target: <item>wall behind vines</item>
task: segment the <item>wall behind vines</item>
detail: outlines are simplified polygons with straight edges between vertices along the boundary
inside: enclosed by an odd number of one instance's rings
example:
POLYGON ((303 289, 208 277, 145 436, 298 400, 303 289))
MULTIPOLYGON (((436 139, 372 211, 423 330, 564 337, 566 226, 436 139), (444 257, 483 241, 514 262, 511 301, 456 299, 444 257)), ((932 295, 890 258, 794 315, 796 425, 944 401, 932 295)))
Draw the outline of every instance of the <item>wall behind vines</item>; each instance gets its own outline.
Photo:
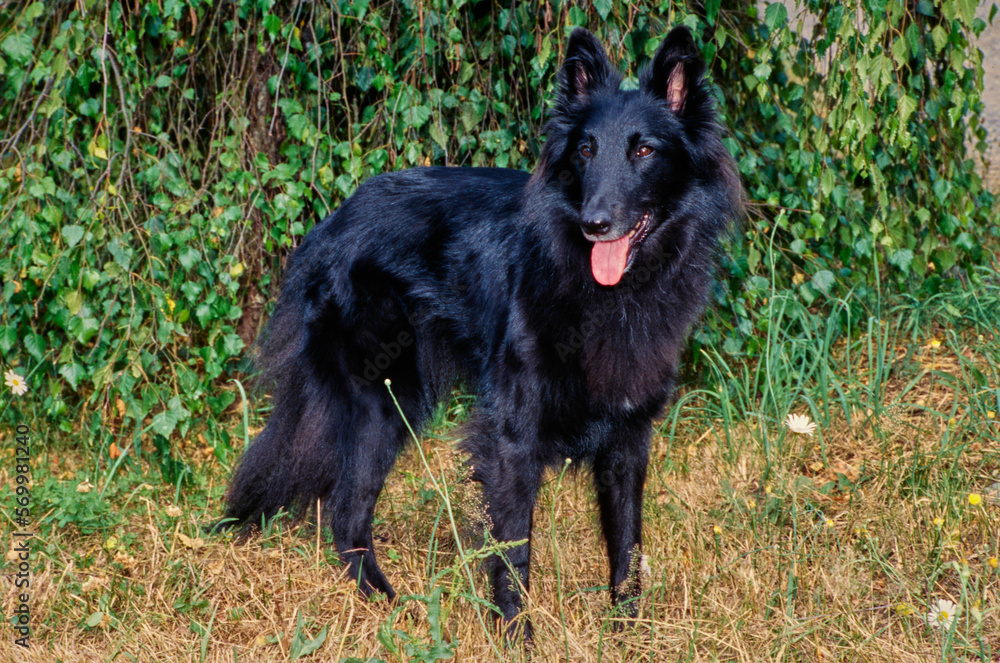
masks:
POLYGON ((758 330, 773 292, 784 291, 803 307, 821 308, 827 299, 850 296, 862 312, 874 287, 933 291, 955 278, 975 278, 973 267, 989 258, 980 246, 996 239, 993 197, 983 187, 965 141, 981 142, 981 57, 969 42, 983 27, 970 0, 856 0, 836 6, 809 0, 817 25, 806 34, 783 6, 712 0, 702 3, 597 1, 582 8, 570 2, 519 3, 338 0, 328 3, 263 0, 81 0, 6 4, 0 13, 0 350, 3 366, 26 374, 38 408, 4 411, 3 419, 49 418, 96 446, 124 433, 159 448, 164 471, 172 474, 169 445, 199 421, 222 443, 228 436, 213 423, 238 397, 228 380, 266 318, 284 257, 312 226, 372 174, 423 164, 532 168, 541 141, 538 135, 566 36, 573 26, 590 27, 633 75, 672 25, 684 22, 701 36, 750 201, 750 215, 734 242, 718 292, 719 305, 698 337, 740 357, 759 352, 758 330))

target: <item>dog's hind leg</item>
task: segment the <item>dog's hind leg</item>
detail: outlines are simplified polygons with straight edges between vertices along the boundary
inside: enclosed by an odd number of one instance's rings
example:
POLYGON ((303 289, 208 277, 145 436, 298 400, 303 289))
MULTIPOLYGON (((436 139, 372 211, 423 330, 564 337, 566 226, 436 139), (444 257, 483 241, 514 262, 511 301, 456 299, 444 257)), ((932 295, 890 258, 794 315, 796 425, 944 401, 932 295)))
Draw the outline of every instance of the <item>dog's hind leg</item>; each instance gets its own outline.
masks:
MULTIPOLYGON (((359 589, 366 597, 379 592, 392 599, 396 594, 375 560, 372 527, 372 523, 377 500, 398 453, 405 443, 407 431, 384 386, 380 385, 363 388, 352 400, 351 430, 341 432, 350 437, 350 442, 341 448, 344 455, 342 472, 327 501, 331 515, 331 524, 337 548, 344 562, 348 564, 351 577, 357 580, 359 589)), ((404 413, 413 414, 412 409, 404 406, 404 413)))

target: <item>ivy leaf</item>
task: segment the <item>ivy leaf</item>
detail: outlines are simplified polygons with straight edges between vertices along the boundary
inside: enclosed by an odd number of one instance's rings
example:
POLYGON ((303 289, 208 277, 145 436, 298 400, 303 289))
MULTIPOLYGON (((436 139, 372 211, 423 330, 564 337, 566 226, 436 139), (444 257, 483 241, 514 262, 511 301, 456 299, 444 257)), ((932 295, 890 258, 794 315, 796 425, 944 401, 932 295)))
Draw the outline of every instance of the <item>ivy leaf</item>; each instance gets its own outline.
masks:
POLYGON ((122 244, 119 238, 115 237, 109 244, 108 249, 114 260, 123 270, 128 271, 130 267, 131 258, 133 254, 133 249, 122 244))
POLYGON ((909 249, 900 249, 893 252, 889 259, 890 264, 894 265, 904 272, 908 272, 913 261, 914 255, 913 251, 909 249))
POLYGON ((907 65, 910 52, 909 44, 903 36, 898 36, 892 44, 891 50, 893 58, 897 66, 901 68, 907 65))
POLYGON ((81 241, 85 234, 85 230, 82 226, 76 225, 68 225, 63 228, 61 232, 62 236, 66 240, 68 247, 72 248, 81 241))
POLYGON ((197 264, 201 261, 201 255, 199 251, 193 247, 187 246, 182 249, 178 254, 178 259, 183 268, 187 271, 189 271, 197 264))
POLYGON ((974 251, 978 246, 978 245, 970 233, 962 231, 955 240, 955 244, 960 247, 969 252, 974 251))
POLYGON ((28 25, 38 17, 43 15, 45 11, 45 4, 42 2, 34 2, 25 9, 20 18, 21 25, 28 25))
POLYGON ((303 114, 296 114, 288 117, 287 124, 290 132, 294 138, 304 142, 312 132, 312 124, 308 117, 303 114))
POLYGON ((7 36, 0 45, 0 50, 2 50, 15 61, 22 64, 26 64, 30 61, 33 50, 33 46, 31 38, 25 33, 13 33, 7 36))
POLYGON ((812 278, 811 283, 814 287, 825 294, 829 295, 831 290, 836 282, 834 274, 828 270, 820 270, 812 278))
POLYGON ((404 121, 407 126, 413 128, 419 128, 429 119, 431 114, 429 109, 424 106, 412 106, 403 112, 404 121))
POLYGON ((833 190, 835 184, 834 171, 830 168, 824 168, 820 180, 820 184, 821 190, 824 196, 830 196, 833 190))
POLYGON ((245 344, 239 336, 235 334, 228 334, 223 337, 222 346, 222 351, 231 357, 238 356, 245 346, 245 344))
POLYGON ((778 27, 782 27, 787 21, 787 9, 782 3, 772 3, 765 9, 765 23, 770 31, 774 32, 778 27))
POLYGON ((945 203, 952 189, 952 184, 947 180, 943 179, 939 179, 933 183, 932 188, 939 201, 943 204, 945 203))
POLYGON ((23 342, 25 347, 32 356, 41 361, 43 357, 45 348, 45 339, 40 335, 29 332, 25 337, 23 342))
POLYGON ((706 22, 710 25, 714 25, 721 5, 721 0, 708 0, 704 3, 706 22))
POLYGON ((174 396, 170 401, 167 409, 156 414, 153 418, 150 427, 154 432, 164 437, 169 437, 176 427, 179 422, 190 417, 190 413, 182 404, 179 396, 174 396))
POLYGON ((75 391, 79 382, 85 375, 84 371, 77 363, 68 363, 59 368, 59 374, 70 384, 71 388, 75 391))
POLYGON ((432 139, 443 149, 447 149, 447 137, 437 123, 432 123, 429 129, 429 133, 432 139))
POLYGON ((18 332, 16 327, 12 325, 8 325, 6 326, 0 326, 0 351, 3 351, 5 354, 10 352, 10 351, 18 341, 18 332))
POLYGON ((905 126, 913 112, 918 108, 918 102, 909 95, 903 95, 898 102, 898 110, 899 112, 901 125, 905 126))
POLYGON ((947 44, 948 40, 948 35, 944 28, 940 25, 936 25, 931 32, 931 37, 936 53, 939 55, 947 44))

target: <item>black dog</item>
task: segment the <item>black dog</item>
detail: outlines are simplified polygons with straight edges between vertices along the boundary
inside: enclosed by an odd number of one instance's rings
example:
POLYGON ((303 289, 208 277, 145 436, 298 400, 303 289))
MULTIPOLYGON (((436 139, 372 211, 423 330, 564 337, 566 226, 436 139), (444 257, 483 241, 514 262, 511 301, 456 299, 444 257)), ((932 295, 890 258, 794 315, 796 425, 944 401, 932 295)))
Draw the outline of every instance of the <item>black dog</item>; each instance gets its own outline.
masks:
MULTIPOLYGON (((534 174, 494 168, 421 168, 373 177, 336 211, 313 229, 289 259, 279 302, 260 346, 263 375, 272 387, 274 410, 266 427, 244 454, 227 496, 230 525, 251 526, 283 508, 301 508, 322 499, 339 552, 364 593, 396 595, 375 560, 371 525, 376 499, 408 434, 383 382, 388 377, 406 415, 415 425, 424 422, 459 377, 478 396, 465 447, 482 488, 493 536, 499 541, 530 540, 534 504, 544 469, 570 458, 592 466, 609 558, 611 597, 629 615, 636 615, 643 490, 652 424, 669 399, 686 336, 705 306, 713 277, 718 236, 740 212, 741 191, 734 164, 722 144, 710 93, 702 81, 704 65, 687 28, 676 28, 662 44, 634 90, 619 90, 621 78, 592 34, 579 28, 571 36, 538 168, 534 174)), ((522 606, 519 584, 528 587, 530 543, 516 547, 489 565, 494 600, 508 626, 522 606)))

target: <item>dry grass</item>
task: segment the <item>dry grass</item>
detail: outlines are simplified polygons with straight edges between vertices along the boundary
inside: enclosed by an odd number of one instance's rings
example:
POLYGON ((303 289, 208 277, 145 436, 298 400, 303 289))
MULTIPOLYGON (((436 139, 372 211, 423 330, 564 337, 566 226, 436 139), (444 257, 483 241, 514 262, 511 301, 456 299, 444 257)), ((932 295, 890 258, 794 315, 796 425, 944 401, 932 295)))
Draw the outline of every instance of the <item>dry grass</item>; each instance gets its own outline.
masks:
MULTIPOLYGON (((1000 423, 986 409, 998 393, 996 340, 956 337, 946 346, 893 347, 885 353, 899 365, 879 384, 885 407, 876 411, 854 396, 849 411, 835 411, 814 437, 787 435, 775 421, 752 417, 728 429, 710 414, 705 394, 692 396, 673 436, 655 438, 645 508, 646 592, 635 628, 615 629, 606 589, 607 567, 588 478, 582 472, 548 476, 536 512, 529 614, 536 629, 534 661, 979 661, 1000 658, 1000 576, 989 564, 1000 552, 1000 501, 988 491, 1000 478, 1000 423), (948 596, 965 609, 947 646, 925 619, 929 604, 948 596), (968 379, 972 367, 988 377, 985 383, 968 379), (973 491, 986 497, 977 507, 968 502, 973 491), (761 448, 765 438, 771 446, 770 463, 761 448)), ((310 524, 279 529, 238 546, 228 537, 203 537, 200 528, 216 514, 224 470, 205 458, 196 485, 180 494, 181 516, 169 516, 175 489, 141 476, 118 476, 121 516, 110 528, 85 535, 74 525, 45 529, 37 539, 32 594, 33 649, 28 653, 13 645, 9 629, 0 642, 0 659, 19 661, 277 661, 290 659, 297 628, 306 641, 327 630, 313 660, 433 661, 431 613, 441 608, 440 643, 455 643, 455 661, 521 660, 523 649, 504 647, 490 632, 487 612, 472 599, 485 597, 485 577, 474 558, 463 565, 448 516, 420 458, 411 448, 397 464, 379 504, 375 528, 382 567, 400 594, 424 597, 396 604, 362 599, 343 575, 326 540, 310 524)), ((433 473, 453 490, 450 497, 464 554, 475 554, 480 511, 446 427, 423 444, 433 473)), ((38 470, 65 477, 90 461, 74 456, 44 459, 38 470)), ((862 354, 851 360, 854 376, 868 375, 873 356, 862 354)), ((5 586, 4 612, 14 608, 14 589, 5 586)))

